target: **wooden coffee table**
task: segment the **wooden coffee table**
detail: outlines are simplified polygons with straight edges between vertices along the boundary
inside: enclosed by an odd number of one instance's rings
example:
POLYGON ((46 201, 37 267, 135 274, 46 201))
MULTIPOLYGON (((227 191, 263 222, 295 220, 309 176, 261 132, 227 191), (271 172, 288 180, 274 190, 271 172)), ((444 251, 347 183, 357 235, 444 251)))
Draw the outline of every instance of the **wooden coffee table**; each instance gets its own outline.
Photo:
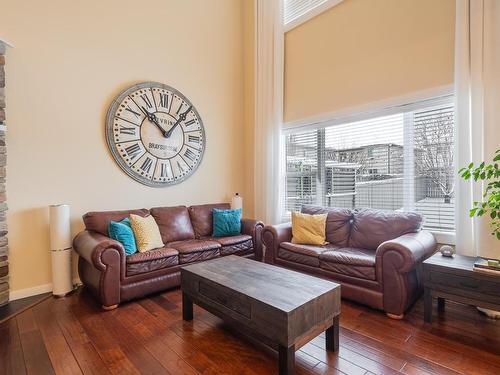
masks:
POLYGON ((339 342, 340 285, 335 283, 293 271, 236 256, 229 256, 221 258, 181 267, 181 287, 183 295, 183 319, 188 321, 193 319, 193 302, 210 312, 222 318, 235 328, 278 350, 279 356, 279 374, 294 374, 295 351, 322 332, 326 331, 326 349, 332 351, 337 351, 339 342))

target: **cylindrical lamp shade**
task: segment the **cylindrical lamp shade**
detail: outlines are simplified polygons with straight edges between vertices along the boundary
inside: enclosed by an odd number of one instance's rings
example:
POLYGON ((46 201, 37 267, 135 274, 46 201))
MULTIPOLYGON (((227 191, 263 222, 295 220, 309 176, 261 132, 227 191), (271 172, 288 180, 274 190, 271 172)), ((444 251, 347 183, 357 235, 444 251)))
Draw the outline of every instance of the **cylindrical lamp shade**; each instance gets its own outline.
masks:
POLYGON ((231 208, 234 209, 242 209, 243 205, 242 197, 238 194, 240 193, 236 193, 233 197, 231 203, 231 208))
POLYGON ((52 268, 53 290, 53 294, 57 296, 64 296, 73 289, 71 273, 71 250, 72 244, 70 226, 70 210, 68 205, 63 204, 59 205, 52 205, 49 207, 50 225, 50 246, 52 258, 52 268))

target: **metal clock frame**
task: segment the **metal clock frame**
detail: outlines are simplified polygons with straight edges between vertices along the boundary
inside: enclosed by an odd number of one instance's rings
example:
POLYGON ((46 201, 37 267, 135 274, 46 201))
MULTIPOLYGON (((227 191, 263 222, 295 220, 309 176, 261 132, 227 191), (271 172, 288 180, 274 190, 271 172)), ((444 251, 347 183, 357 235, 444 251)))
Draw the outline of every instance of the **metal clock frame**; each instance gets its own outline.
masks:
POLYGON ((204 126, 202 119, 197 110, 188 98, 178 90, 168 85, 152 81, 148 81, 131 86, 119 94, 113 101, 108 109, 106 117, 105 130, 106 141, 109 149, 115 161, 126 174, 133 179, 142 184, 151 187, 166 187, 175 185, 183 182, 193 175, 202 162, 206 147, 206 138, 204 126), (113 134, 113 124, 115 115, 118 108, 122 101, 130 94, 140 89, 149 88, 155 87, 167 90, 178 96, 192 107, 192 109, 200 123, 201 131, 203 139, 203 144, 198 163, 191 169, 189 173, 178 179, 163 182, 150 180, 134 172, 121 157, 115 146, 113 134))

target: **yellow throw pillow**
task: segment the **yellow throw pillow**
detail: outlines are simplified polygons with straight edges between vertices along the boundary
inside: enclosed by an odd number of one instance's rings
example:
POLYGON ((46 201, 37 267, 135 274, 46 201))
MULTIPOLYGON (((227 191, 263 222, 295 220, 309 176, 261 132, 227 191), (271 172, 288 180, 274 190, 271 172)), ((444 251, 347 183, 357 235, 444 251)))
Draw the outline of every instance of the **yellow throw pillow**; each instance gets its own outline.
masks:
POLYGON ((158 225, 157 224, 153 216, 150 215, 145 217, 137 216, 139 215, 130 214, 130 223, 135 237, 137 248, 139 252, 145 252, 154 249, 164 247, 158 225))
POLYGON ((323 245, 326 243, 325 236, 325 231, 327 214, 310 215, 297 212, 292 212, 292 243, 298 244, 319 245, 323 245))

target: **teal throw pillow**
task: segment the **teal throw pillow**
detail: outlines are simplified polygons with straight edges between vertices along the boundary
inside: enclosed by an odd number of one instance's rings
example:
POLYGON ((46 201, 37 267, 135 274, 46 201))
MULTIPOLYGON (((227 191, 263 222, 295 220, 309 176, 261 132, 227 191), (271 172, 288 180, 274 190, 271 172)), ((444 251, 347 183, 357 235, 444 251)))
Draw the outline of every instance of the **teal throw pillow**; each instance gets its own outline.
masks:
POLYGON ((229 210, 213 209, 213 231, 212 236, 215 237, 233 236, 241 233, 241 225, 242 209, 229 210))
POLYGON ((131 226, 129 218, 126 218, 119 222, 111 221, 108 227, 109 237, 120 242, 123 246, 125 250, 126 255, 131 255, 137 252, 136 242, 131 226))

